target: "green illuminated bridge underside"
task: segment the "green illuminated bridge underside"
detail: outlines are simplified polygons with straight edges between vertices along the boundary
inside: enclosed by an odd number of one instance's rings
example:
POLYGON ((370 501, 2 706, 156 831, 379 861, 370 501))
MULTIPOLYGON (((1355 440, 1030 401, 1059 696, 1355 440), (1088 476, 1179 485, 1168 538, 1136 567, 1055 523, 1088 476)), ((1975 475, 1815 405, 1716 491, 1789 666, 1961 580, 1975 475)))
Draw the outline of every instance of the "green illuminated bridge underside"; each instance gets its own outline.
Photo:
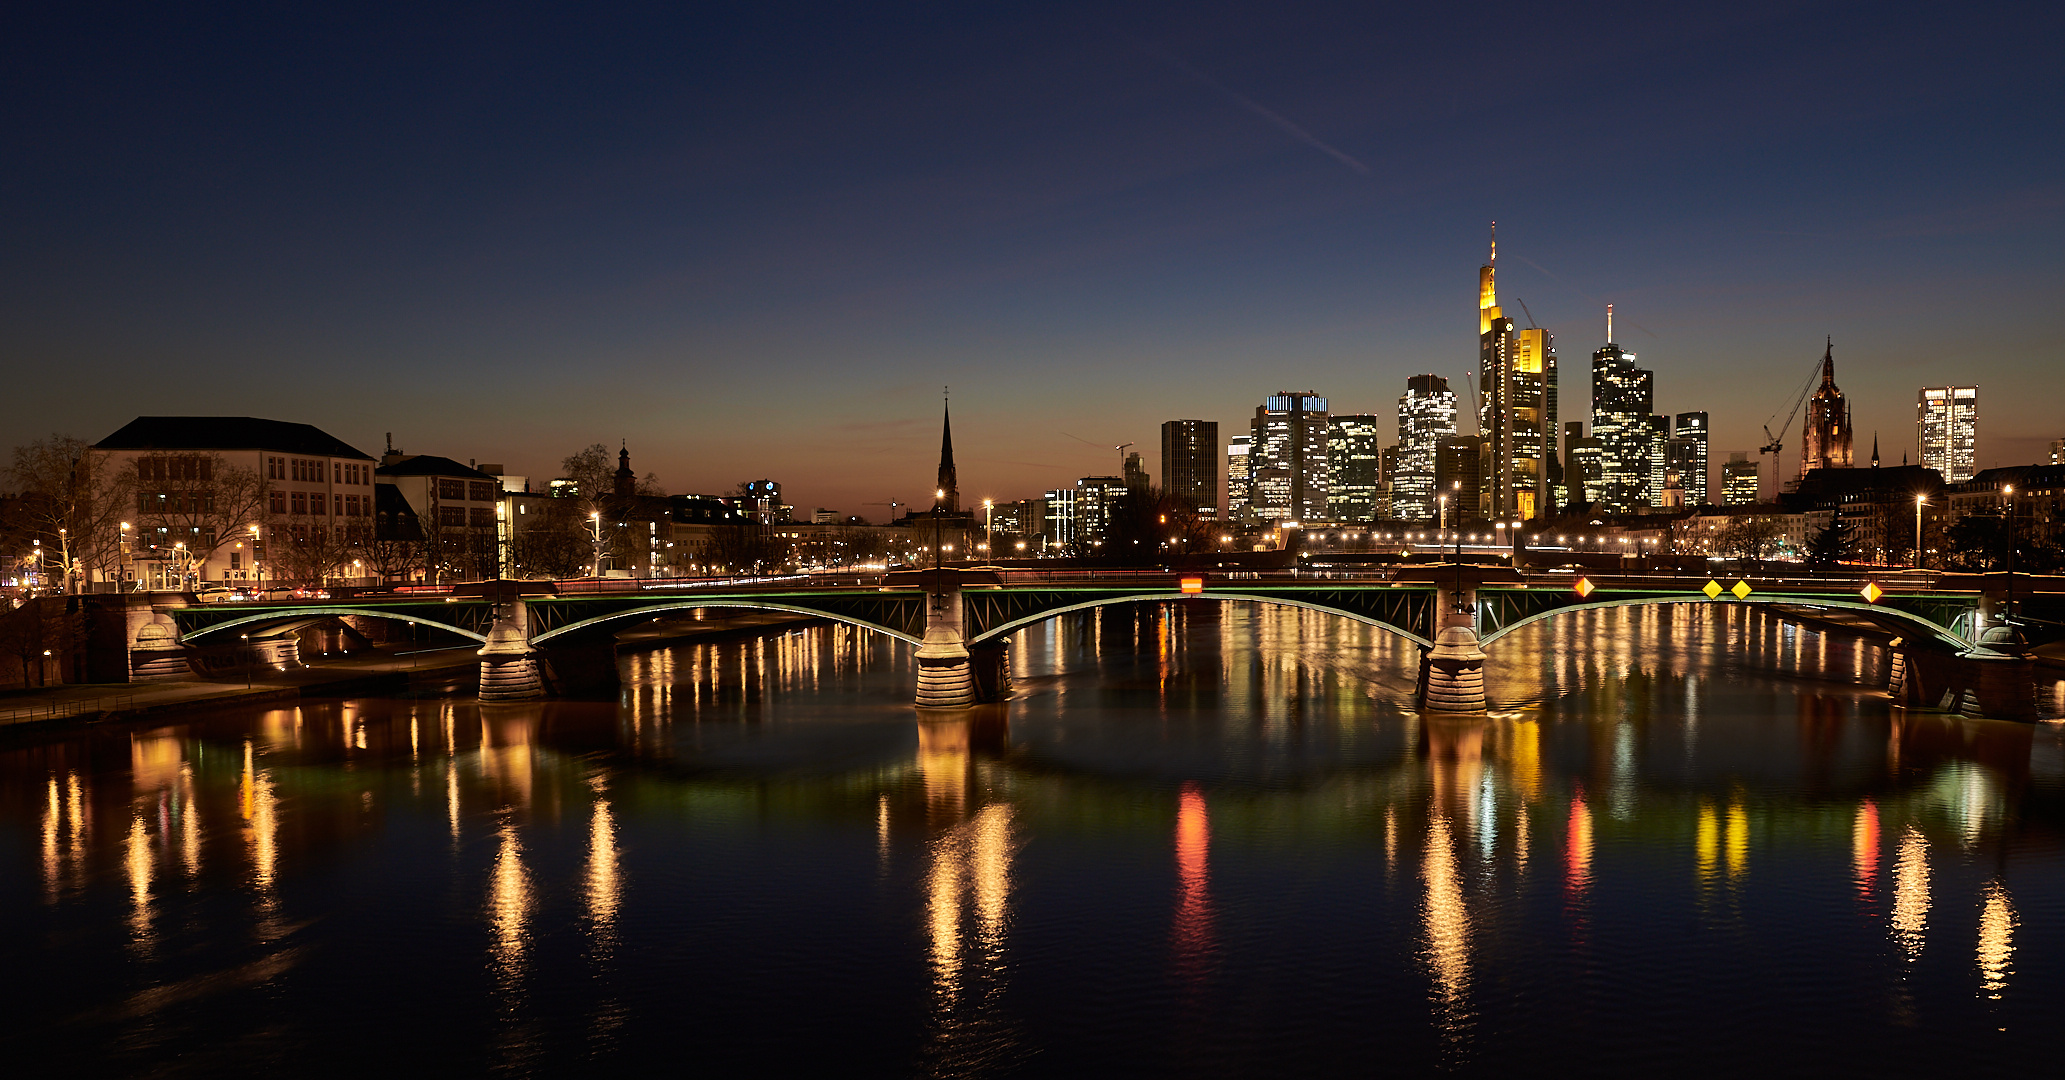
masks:
MULTIPOLYGON (((963 631, 969 644, 999 638, 1061 614, 1118 604, 1203 600, 1252 602, 1318 611, 1378 627, 1429 648, 1448 594, 1427 583, 1373 583, 1215 582, 1200 596, 1186 596, 1168 579, 964 588, 963 631)), ((1974 646, 1967 636, 1980 594, 1900 592, 1868 604, 1855 593, 1806 588, 1759 588, 1742 601, 1727 593, 1714 600, 1678 585, 1668 589, 1602 588, 1583 598, 1562 582, 1532 585, 1485 585, 1476 594, 1476 628, 1487 646, 1520 627, 1567 611, 1676 604, 1727 605, 1851 613, 1897 635, 1963 650, 1974 646)), ((858 626, 913 643, 923 640, 928 596, 920 587, 798 587, 794 586, 645 592, 588 596, 526 597, 532 643, 548 647, 555 639, 627 629, 632 622, 703 609, 740 608, 798 613, 858 626)), ((377 598, 259 605, 212 605, 167 609, 185 643, 208 644, 227 631, 260 636, 330 615, 386 618, 440 629, 481 641, 493 624, 493 607, 485 598, 377 598)))

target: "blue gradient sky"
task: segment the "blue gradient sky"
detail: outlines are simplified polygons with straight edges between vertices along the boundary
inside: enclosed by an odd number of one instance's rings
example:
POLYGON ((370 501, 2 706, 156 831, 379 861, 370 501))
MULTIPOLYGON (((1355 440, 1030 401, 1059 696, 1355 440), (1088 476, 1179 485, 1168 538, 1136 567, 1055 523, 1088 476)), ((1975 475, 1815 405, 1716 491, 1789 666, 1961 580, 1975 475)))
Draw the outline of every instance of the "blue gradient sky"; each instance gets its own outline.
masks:
POLYGON ((1475 281, 1491 219, 1500 221, 1501 298, 1522 297, 1560 348, 1565 417, 1581 415, 1609 300, 1624 343, 1657 372, 1659 410, 1712 412, 1716 451, 1752 448, 1832 335, 1865 450, 1875 429, 1890 461, 1913 449, 1915 389, 1954 380, 1982 387, 1982 465, 2028 463, 2065 432, 2060 253, 2065 223, 2058 9, 1870 5, 1461 7, 1451 12, 1185 3, 1160 5, 550 7, 351 7, 336 11, 10 10, 0 40, 8 169, 0 170, 0 345, 22 393, 4 420, 9 445, 56 429, 98 439, 137 414, 222 412, 313 422, 375 454, 381 441, 546 477, 578 446, 622 439, 670 491, 714 491, 766 475, 803 509, 924 498, 931 484, 940 384, 953 384, 963 495, 1019 498, 1117 464, 1090 443, 1156 445, 1162 419, 1208 417, 1231 431, 1275 388, 1318 390, 1340 411, 1392 412, 1410 373, 1461 375, 1475 364, 1475 281))

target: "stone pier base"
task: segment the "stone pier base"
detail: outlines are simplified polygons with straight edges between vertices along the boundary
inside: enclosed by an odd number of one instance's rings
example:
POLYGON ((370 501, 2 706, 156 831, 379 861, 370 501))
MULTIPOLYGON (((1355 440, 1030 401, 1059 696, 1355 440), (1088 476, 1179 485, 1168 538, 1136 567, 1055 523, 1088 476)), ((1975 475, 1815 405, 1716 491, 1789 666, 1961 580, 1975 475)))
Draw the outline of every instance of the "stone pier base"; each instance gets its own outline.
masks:
POLYGON ((962 708, 976 704, 976 691, 969 651, 956 631, 946 627, 933 626, 915 653, 919 668, 916 704, 922 707, 941 708, 962 708))
POLYGON ((1425 713, 1482 714, 1487 711, 1483 675, 1485 656, 1471 627, 1461 623, 1443 628, 1433 648, 1423 656, 1420 683, 1419 706, 1425 713))
POLYGON ((1007 640, 993 639, 976 644, 969 649, 970 665, 976 699, 984 703, 1002 700, 1010 694, 1009 656, 1007 640))
POLYGON ((1897 638, 1893 643, 1888 693, 1894 703, 1909 707, 1938 710, 1974 717, 2028 721, 2036 719, 2034 660, 2013 627, 1998 626, 1988 632, 1978 647, 1959 653, 1921 649, 1897 638))
POLYGON ((478 697, 483 702, 499 702, 533 700, 545 696, 534 651, 521 627, 511 618, 497 620, 480 652, 481 664, 478 697))

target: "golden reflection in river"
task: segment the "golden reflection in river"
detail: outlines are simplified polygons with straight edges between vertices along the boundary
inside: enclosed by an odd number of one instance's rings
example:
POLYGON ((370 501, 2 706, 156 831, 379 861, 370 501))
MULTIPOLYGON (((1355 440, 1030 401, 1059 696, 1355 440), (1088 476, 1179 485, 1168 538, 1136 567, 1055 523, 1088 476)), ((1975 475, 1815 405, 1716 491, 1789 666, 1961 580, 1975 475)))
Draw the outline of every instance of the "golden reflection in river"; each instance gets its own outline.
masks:
POLYGON ((1997 880, 1987 884, 1980 918, 1977 951, 1977 962, 1984 992, 1993 1000, 2001 999, 2012 971, 2013 934, 2017 926, 2017 917, 2004 884, 1997 880))
POLYGON ((201 836, 196 787, 192 765, 182 761, 179 777, 179 801, 177 805, 177 818, 179 826, 182 864, 189 878, 199 877, 201 836))
POLYGON ((1177 973, 1185 982, 1196 982, 1204 977, 1215 950, 1213 909, 1209 889, 1208 863, 1210 832, 1208 809, 1204 796, 1194 783, 1187 783, 1180 794, 1175 836, 1175 847, 1179 884, 1179 895, 1172 935, 1177 973))
POLYGON ((139 811, 133 818, 126 845, 125 866, 130 885, 131 899, 130 927, 132 948, 141 954, 148 955, 154 943, 152 899, 151 892, 154 864, 154 855, 143 816, 139 811))
POLYGON ((974 817, 944 832, 930 843, 926 891, 933 987, 930 1044, 925 1055, 934 1063, 928 1071, 943 1075, 967 1075, 994 1058, 1001 1035, 997 1010, 1008 971, 1006 961, 1012 867, 1015 848, 1013 806, 1002 802, 986 804, 974 817))
POLYGON ((589 918, 593 926, 599 949, 606 944, 613 944, 616 917, 620 903, 619 857, 616 845, 616 830, 610 803, 606 795, 606 780, 599 774, 589 780, 594 793, 590 825, 589 852, 585 874, 585 893, 589 918))
POLYGON ((1894 900, 1891 921, 1894 939, 1902 948, 1910 962, 1918 959, 1924 944, 1930 901, 1930 871, 1928 861, 1928 844, 1916 827, 1910 823, 1904 832, 1897 852, 1893 882, 1894 900))
POLYGON ((1880 827, 1877 807, 1872 800, 1866 799, 1860 804, 1853 827, 1853 870, 1860 903, 1869 904, 1872 900, 1878 867, 1880 838, 1880 827))
POLYGON ((54 773, 48 777, 47 806, 42 821, 42 864, 45 899, 47 903, 54 903, 58 896, 62 865, 59 842, 62 825, 62 803, 57 779, 54 773))
POLYGON ((491 930, 490 957, 499 990, 506 996, 514 993, 523 975, 527 942, 527 927, 532 901, 531 881, 523 862, 523 851, 514 821, 505 820, 498 830, 499 844, 492 870, 488 895, 488 913, 491 930))
POLYGON ((1695 835, 1696 876, 1702 894, 1710 891, 1716 883, 1720 848, 1720 826, 1718 814, 1711 802, 1703 799, 1699 802, 1695 835))
POLYGON ((1739 796, 1732 800, 1727 813, 1727 824, 1725 848, 1728 877, 1732 883, 1740 880, 1747 872, 1749 852, 1749 821, 1745 808, 1739 796))
POLYGON ((253 744, 247 739, 244 745, 244 757, 240 801, 253 867, 253 884, 269 900, 275 881, 277 857, 277 836, 276 801, 272 779, 269 772, 256 770, 253 744))
POLYGON ((1448 818, 1438 811, 1431 816, 1424 867, 1426 897, 1423 914, 1427 964, 1434 981, 1437 1028, 1450 1044, 1462 1043, 1467 1033, 1468 1009, 1467 998, 1471 974, 1469 948, 1470 918, 1466 907, 1448 818))
POLYGON ((971 721, 964 719, 920 720, 918 724, 919 745, 917 756, 918 769, 923 779, 928 819, 937 822, 959 821, 966 803, 972 768, 971 747, 971 721))

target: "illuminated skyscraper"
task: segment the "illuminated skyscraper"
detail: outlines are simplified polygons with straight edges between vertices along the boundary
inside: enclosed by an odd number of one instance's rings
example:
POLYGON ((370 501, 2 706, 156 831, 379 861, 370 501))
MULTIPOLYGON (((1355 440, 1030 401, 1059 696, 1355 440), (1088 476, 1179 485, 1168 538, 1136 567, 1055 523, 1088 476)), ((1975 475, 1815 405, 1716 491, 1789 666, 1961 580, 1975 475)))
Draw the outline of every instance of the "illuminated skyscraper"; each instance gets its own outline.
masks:
POLYGON ((1534 518, 1550 500, 1551 464, 1554 458, 1556 362, 1552 335, 1538 327, 1518 331, 1496 302, 1496 242, 1494 233, 1489 262, 1480 269, 1479 425, 1486 457, 1483 493, 1475 510, 1488 519, 1499 520, 1534 518))
MULTIPOLYGON (((1651 442, 1650 416, 1653 412, 1653 373, 1635 366, 1636 356, 1612 341, 1612 308, 1609 304, 1607 316, 1608 342, 1592 356, 1593 369, 1592 436, 1600 444, 1600 499, 1611 512, 1624 512, 1649 503, 1651 442)), ((1661 461, 1656 471, 1656 489, 1661 492, 1661 461)))
POLYGON ((1666 505, 1663 495, 1670 472, 1671 417, 1667 415, 1653 414, 1646 418, 1648 444, 1644 460, 1647 478, 1645 486, 1646 505, 1656 507, 1666 505))
POLYGON ((1162 452, 1161 463, 1163 491, 1207 516, 1217 516, 1220 481, 1220 463, 1217 421, 1171 420, 1161 426, 1162 452))
POLYGON ((1977 387, 1924 387, 1918 395, 1918 428, 1921 464, 1940 473, 1946 482, 1956 483, 1971 479, 1976 470, 1977 387))
POLYGON ((1233 434, 1228 439, 1226 454, 1227 498, 1227 515, 1229 519, 1238 520, 1252 517, 1252 499, 1251 466, 1253 438, 1249 433, 1233 434))
POLYGON ((1599 440, 1584 435, 1584 422, 1572 420, 1566 424, 1565 446, 1566 462, 1564 471, 1569 500, 1574 504, 1587 505, 1604 500, 1603 472, 1599 440))
POLYGON ((1833 379, 1832 338, 1825 351, 1820 385, 1809 402, 1805 426, 1802 433, 1803 454, 1800 477, 1817 468, 1853 468, 1851 418, 1849 405, 1833 379))
POLYGON ((1708 504, 1709 460, 1709 433, 1708 414, 1702 411, 1676 414, 1674 431, 1671 443, 1671 468, 1680 475, 1687 505, 1696 506, 1708 504))
POLYGON ((1381 480, 1381 440, 1378 416, 1370 414, 1341 414, 1331 416, 1328 422, 1328 518, 1335 521, 1354 522, 1368 521, 1376 516, 1381 480))
POLYGON ((1278 391, 1258 407, 1251 424, 1253 440, 1249 467, 1252 505, 1262 518, 1273 520, 1324 520, 1327 512, 1327 400, 1310 391, 1278 391))
POLYGON ((1723 464, 1723 506, 1754 505, 1759 499, 1759 461, 1750 459, 1746 451, 1730 452, 1728 461, 1723 464))
POLYGON ((1456 436, 1457 397, 1443 377, 1430 374, 1409 377, 1407 391, 1398 401, 1398 460, 1392 480, 1392 517, 1405 520, 1428 520, 1434 516, 1436 453, 1440 439, 1456 436))

